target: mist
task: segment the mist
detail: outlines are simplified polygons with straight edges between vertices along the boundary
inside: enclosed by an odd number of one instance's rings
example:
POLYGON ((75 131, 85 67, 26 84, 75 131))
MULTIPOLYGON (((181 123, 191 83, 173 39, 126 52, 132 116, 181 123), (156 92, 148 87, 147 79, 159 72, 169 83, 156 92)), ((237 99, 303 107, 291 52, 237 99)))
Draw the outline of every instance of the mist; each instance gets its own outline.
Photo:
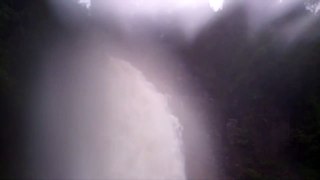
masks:
POLYGON ((2 129, 4 146, 2 162, 12 162, 0 170, 0 177, 22 179, 158 179, 184 180, 190 179, 319 179, 319 110, 320 98, 318 81, 319 77, 319 2, 306 0, 274 0, 270 1, 256 0, 136 0, 69 0, 52 0, 23 3, 18 0, 10 2, 6 0, 0 4, 0 37, 3 42, 0 48, 0 95, 4 124, 2 129))
MULTIPOLYGON (((184 46, 193 46, 206 30, 234 12, 242 9, 247 20, 248 37, 262 33, 266 27, 271 26, 277 21, 295 11, 301 5, 301 1, 264 2, 260 1, 243 1, 237 2, 229 1, 150 1, 144 2, 128 1, 120 2, 111 0, 107 1, 82 2, 88 14, 89 18, 107 29, 92 28, 79 34, 82 40, 79 48, 72 50, 75 55, 58 57, 71 63, 65 67, 65 61, 47 63, 37 94, 34 113, 39 115, 33 125, 40 130, 33 136, 40 136, 35 145, 39 150, 40 156, 35 156, 35 169, 41 166, 41 170, 34 170, 34 177, 53 178, 61 178, 134 179, 184 179, 197 178, 214 179, 218 178, 217 167, 220 162, 216 161, 219 149, 218 145, 221 140, 215 136, 216 132, 206 128, 207 124, 219 124, 216 114, 197 109, 197 98, 207 87, 199 86, 190 74, 190 68, 185 68, 183 61, 188 62, 188 56, 185 60, 175 51, 184 46), (48 143, 43 143, 43 136, 48 143), (62 161, 64 166, 58 166, 62 161), (168 46, 173 43, 173 47, 168 46)), ((299 39, 304 30, 314 22, 314 16, 307 13, 275 28, 279 31, 280 42, 286 45, 299 39)), ((73 8, 61 3, 53 3, 51 8, 66 26, 75 27, 80 26, 86 20, 72 12, 73 8)), ((43 58, 50 57, 45 54, 43 58)), ((205 104, 200 104, 206 109, 205 104)))

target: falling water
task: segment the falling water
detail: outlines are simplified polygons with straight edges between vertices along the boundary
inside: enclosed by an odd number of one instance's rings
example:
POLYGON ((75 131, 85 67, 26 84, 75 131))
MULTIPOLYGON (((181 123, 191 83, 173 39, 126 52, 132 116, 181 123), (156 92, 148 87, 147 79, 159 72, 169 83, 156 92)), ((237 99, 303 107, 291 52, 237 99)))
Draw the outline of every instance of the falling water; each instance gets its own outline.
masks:
POLYGON ((182 139, 182 128, 178 118, 173 115, 169 107, 167 97, 159 92, 152 83, 147 81, 142 73, 127 61, 107 57, 105 60, 81 62, 69 66, 64 63, 60 64, 56 62, 51 63, 46 70, 40 90, 41 93, 36 95, 38 97, 37 120, 34 133, 35 137, 34 143, 37 154, 32 177, 39 178, 49 178, 102 179, 167 179, 182 180, 186 178, 182 139), (59 73, 56 72, 59 67, 59 73))
MULTIPOLYGON (((99 140, 105 153, 99 156, 105 165, 100 177, 108 179, 178 179, 185 180, 184 163, 184 158, 182 153, 181 128, 179 121, 170 111, 166 97, 157 91, 155 87, 149 82, 145 78, 142 73, 127 62, 117 59, 112 59, 108 61, 106 71, 107 71, 106 80, 107 92, 105 97, 105 101, 110 103, 105 110, 106 112, 106 120, 105 125, 100 128, 102 136, 99 140)), ((93 177, 91 173, 87 177, 93 177)), ((87 156, 84 155, 79 158, 87 156)))

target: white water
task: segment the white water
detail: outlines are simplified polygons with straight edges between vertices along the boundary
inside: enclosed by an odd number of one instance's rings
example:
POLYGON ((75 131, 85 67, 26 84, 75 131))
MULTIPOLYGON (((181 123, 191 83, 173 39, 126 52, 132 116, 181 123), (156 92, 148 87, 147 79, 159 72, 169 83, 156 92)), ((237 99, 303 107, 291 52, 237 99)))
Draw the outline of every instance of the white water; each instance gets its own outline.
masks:
POLYGON ((45 74, 43 84, 41 85, 38 104, 39 108, 35 108, 38 117, 33 128, 35 129, 34 134, 36 138, 32 139, 35 148, 34 167, 32 174, 32 178, 81 179, 137 179, 141 180, 164 179, 182 180, 186 179, 185 162, 182 147, 182 128, 177 118, 171 113, 166 96, 158 92, 152 83, 148 82, 141 72, 134 67, 128 62, 117 59, 107 59, 100 61, 94 61, 78 62, 69 66, 65 62, 61 64, 54 62, 47 67, 45 74))
MULTIPOLYGON (((141 72, 136 69, 129 63, 118 59, 110 59, 106 66, 106 86, 107 91, 104 98, 107 104, 105 108, 106 115, 105 122, 101 122, 100 127, 94 132, 98 132, 100 137, 95 137, 95 141, 99 147, 101 154, 95 154, 100 161, 98 164, 102 164, 101 172, 97 172, 98 176, 92 173, 97 170, 96 163, 92 165, 85 164, 80 172, 88 172, 83 177, 91 178, 116 179, 170 179, 181 180, 185 179, 184 164, 184 158, 182 153, 181 126, 178 119, 171 114, 166 97, 157 91, 153 85, 145 79, 141 72)), ((86 162, 87 154, 81 154, 77 159, 86 162)))

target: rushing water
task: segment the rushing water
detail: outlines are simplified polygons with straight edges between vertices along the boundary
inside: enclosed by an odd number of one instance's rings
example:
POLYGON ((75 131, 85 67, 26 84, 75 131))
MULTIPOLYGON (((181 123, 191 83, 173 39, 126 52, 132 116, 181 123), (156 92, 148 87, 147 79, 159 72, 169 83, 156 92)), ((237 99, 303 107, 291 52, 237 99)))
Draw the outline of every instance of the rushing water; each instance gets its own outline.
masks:
POLYGON ((106 164, 104 174, 100 177, 105 177, 110 180, 116 178, 121 179, 185 179, 184 164, 184 158, 182 153, 181 128, 179 121, 170 111, 166 97, 157 91, 155 87, 145 79, 141 72, 136 69, 129 63, 118 59, 112 59, 108 62, 107 69, 108 75, 107 80, 108 90, 106 100, 110 102, 110 106, 108 106, 106 118, 108 120, 106 127, 102 127, 102 131, 106 139, 101 138, 101 143, 103 143, 107 153, 102 157, 106 164))
POLYGON ((103 179, 168 179, 181 180, 186 179, 185 162, 182 147, 182 127, 177 117, 172 114, 166 96, 158 92, 152 83, 148 82, 141 72, 126 61, 111 58, 106 60, 83 63, 67 66, 63 63, 53 63, 46 71, 40 95, 38 93, 40 107, 36 110, 38 115, 35 134, 35 147, 38 152, 36 159, 33 177, 40 178, 50 178, 103 179), (60 69, 58 74, 55 67, 60 69))

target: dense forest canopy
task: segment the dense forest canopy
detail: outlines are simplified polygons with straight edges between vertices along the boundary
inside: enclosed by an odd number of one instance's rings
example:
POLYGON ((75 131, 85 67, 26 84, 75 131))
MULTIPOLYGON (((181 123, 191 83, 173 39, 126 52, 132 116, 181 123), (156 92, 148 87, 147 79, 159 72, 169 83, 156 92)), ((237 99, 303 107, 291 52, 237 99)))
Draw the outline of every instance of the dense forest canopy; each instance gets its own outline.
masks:
MULTIPOLYGON (((249 18, 244 9, 240 6, 227 13, 220 13, 218 19, 206 25, 191 43, 183 44, 181 40, 167 38, 168 43, 184 61, 182 62, 204 93, 198 98, 206 104, 209 112, 219 112, 218 122, 212 120, 213 131, 211 140, 219 142, 216 152, 221 179, 320 179, 320 38, 319 34, 320 26, 319 18, 309 13, 308 9, 317 15, 319 8, 319 0, 305 0, 306 9, 303 5, 298 7, 265 25, 257 32, 252 32, 248 24, 249 18), (299 21, 307 17, 313 19, 305 26, 300 26, 299 21), (289 33, 296 32, 293 28, 298 26, 302 28, 298 33, 289 33)), ((23 0, 1 0, 0 5, 0 115, 1 122, 0 131, 2 147, 0 151, 0 178, 15 178, 19 179, 28 177, 28 155, 33 153, 26 140, 29 123, 26 113, 28 109, 30 92, 38 78, 38 73, 42 63, 40 51, 51 49, 54 43, 63 42, 69 45, 77 45, 78 39, 87 31, 106 29, 105 24, 95 21, 88 9, 80 5, 76 0, 67 2, 72 8, 73 16, 81 16, 81 20, 63 21, 51 7, 51 3, 40 0, 27 2, 23 0)), ((176 83, 181 82, 177 78, 176 83)))

